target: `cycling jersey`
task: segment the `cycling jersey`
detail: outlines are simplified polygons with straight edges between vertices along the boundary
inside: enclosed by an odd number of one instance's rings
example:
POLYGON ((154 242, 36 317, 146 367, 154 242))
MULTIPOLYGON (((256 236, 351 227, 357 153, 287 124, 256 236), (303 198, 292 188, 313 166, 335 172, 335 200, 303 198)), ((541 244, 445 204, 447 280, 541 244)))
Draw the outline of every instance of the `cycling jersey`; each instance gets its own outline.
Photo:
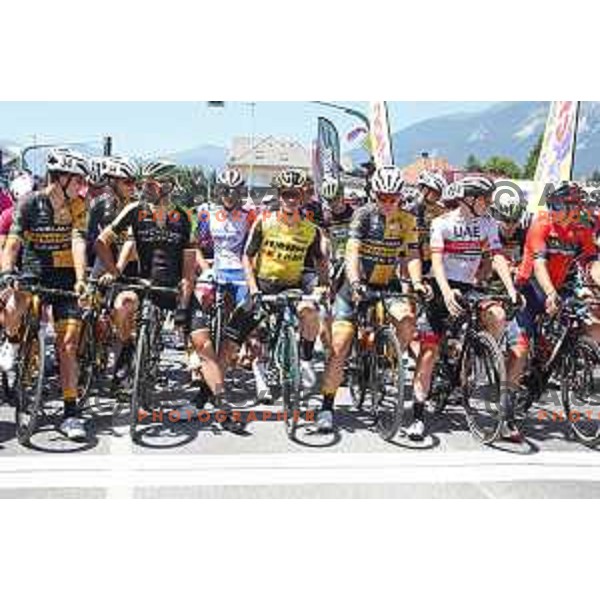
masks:
POLYGON ((12 226, 14 210, 13 205, 3 211, 0 215, 0 236, 7 236, 9 233, 12 226))
POLYGON ((74 282, 75 276, 72 248, 72 239, 77 238, 85 239, 85 217, 86 209, 85 200, 81 198, 69 200, 57 212, 48 194, 39 192, 25 198, 17 206, 9 236, 18 238, 23 244, 23 269, 41 277, 43 285, 65 289, 71 288, 74 282))
POLYGON ((426 203, 422 200, 414 205, 414 213, 417 221, 417 225, 419 240, 419 247, 422 260, 427 267, 423 270, 428 272, 431 259, 430 237, 431 225, 434 219, 448 212, 448 209, 436 203, 426 203))
POLYGON ((111 230, 118 235, 131 229, 132 236, 135 241, 139 261, 141 277, 151 279, 157 286, 176 287, 181 279, 182 273, 184 249, 195 247, 192 238, 192 225, 186 211, 173 204, 163 209, 143 201, 138 201, 130 204, 123 209, 110 226, 111 230))
POLYGON ((446 278, 451 281, 475 285, 477 272, 485 252, 495 254, 502 250, 497 223, 490 216, 474 217, 465 217, 460 209, 456 209, 446 214, 434 219, 432 223, 430 244, 432 253, 442 253, 446 278))
POLYGON ((267 281, 274 281, 287 285, 300 285, 305 266, 321 259, 321 234, 319 229, 312 221, 302 218, 297 213, 289 218, 283 213, 275 213, 259 218, 252 229, 245 250, 246 255, 252 258, 256 258, 256 273, 258 278, 267 281))
MULTIPOLYGON (((103 271, 102 265, 94 265, 95 257, 94 245, 102 230, 109 226, 115 219, 120 211, 119 202, 116 196, 111 191, 107 191, 94 199, 94 203, 90 209, 88 216, 87 229, 87 242, 88 264, 94 266, 94 271, 98 272, 103 271)), ((111 244, 111 249, 115 263, 118 259, 119 253, 122 247, 128 238, 129 233, 126 229, 118 235, 114 243, 111 244)), ((127 266, 125 274, 129 276, 136 275, 135 260, 133 258, 127 266)))
POLYGON ((566 279, 571 267, 576 260, 584 262, 594 259, 597 254, 597 248, 595 244, 595 235, 592 228, 571 220, 558 224, 552 217, 551 212, 545 211, 537 215, 533 220, 526 237, 523 260, 517 273, 517 282, 522 285, 532 277, 534 262, 538 258, 545 259, 550 278, 555 288, 560 289, 566 279))
POLYGON ((344 258, 346 246, 349 235, 349 229, 354 213, 354 209, 349 204, 345 203, 342 211, 337 213, 331 210, 328 217, 327 228, 331 241, 334 261, 338 261, 344 258))
POLYGON ((242 269, 241 258, 248 233, 255 217, 254 213, 243 209, 227 210, 223 208, 214 208, 208 211, 199 212, 198 243, 201 247, 210 239, 214 254, 213 268, 217 274, 222 271, 233 270, 238 271, 242 269))
POLYGON ((384 286, 388 284, 397 270, 398 262, 418 250, 418 237, 416 219, 413 215, 399 208, 389 216, 384 216, 375 204, 371 204, 358 209, 355 213, 349 229, 349 240, 358 243, 358 251, 361 270, 365 283, 376 286, 384 286))

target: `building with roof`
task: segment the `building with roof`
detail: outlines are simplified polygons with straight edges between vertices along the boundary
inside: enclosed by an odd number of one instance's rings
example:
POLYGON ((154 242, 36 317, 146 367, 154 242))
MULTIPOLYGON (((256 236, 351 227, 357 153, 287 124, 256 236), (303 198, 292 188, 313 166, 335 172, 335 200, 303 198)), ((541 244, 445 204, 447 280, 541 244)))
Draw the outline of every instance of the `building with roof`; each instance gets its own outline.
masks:
POLYGON ((270 187, 272 179, 277 173, 286 168, 295 168, 310 172, 311 162, 309 150, 295 140, 277 138, 273 136, 255 137, 234 137, 227 163, 231 167, 239 169, 253 188, 265 188, 270 187))

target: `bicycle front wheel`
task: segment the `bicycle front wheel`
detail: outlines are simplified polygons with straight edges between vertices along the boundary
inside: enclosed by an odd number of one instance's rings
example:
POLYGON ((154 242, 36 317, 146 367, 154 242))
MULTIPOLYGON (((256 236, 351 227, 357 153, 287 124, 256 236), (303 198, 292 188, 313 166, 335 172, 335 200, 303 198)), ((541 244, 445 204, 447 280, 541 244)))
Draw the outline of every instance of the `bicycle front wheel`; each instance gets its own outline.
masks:
POLYGON ((284 417, 287 435, 291 439, 295 436, 299 417, 301 388, 300 379, 300 367, 298 347, 294 329, 288 326, 283 328, 279 344, 279 360, 278 360, 280 372, 283 403, 284 417))
POLYGON ((78 401, 81 408, 84 405, 89 395, 95 379, 96 371, 96 341, 93 329, 93 321, 84 321, 79 343, 78 360, 79 369, 78 382, 78 401))
POLYGON ((395 437, 402 424, 404 412, 404 370, 402 358, 402 349, 395 333, 391 328, 386 327, 377 331, 375 339, 375 348, 376 354, 373 365, 374 371, 372 380, 373 390, 373 406, 376 417, 376 426, 379 434, 384 440, 389 441, 395 437))
POLYGON ((149 345, 150 333, 148 323, 143 323, 139 330, 136 348, 134 374, 131 396, 130 425, 130 437, 135 440, 137 428, 140 420, 140 410, 146 405, 148 389, 148 360, 150 349, 149 345))
POLYGON ((35 431, 42 408, 44 389, 44 376, 46 353, 46 342, 44 333, 38 328, 30 325, 22 343, 17 363, 15 380, 16 428, 17 438, 20 444, 27 446, 31 437, 35 431))
POLYGON ((468 426, 473 436, 486 444, 490 444, 497 440, 501 433, 504 417, 501 402, 502 384, 505 380, 505 365, 502 353, 494 337, 484 331, 479 331, 471 334, 467 337, 460 367, 460 376, 463 405, 468 426))
POLYGON ((579 441, 589 446, 596 446, 600 441, 600 383, 599 379, 600 355, 600 347, 593 339, 584 336, 577 339, 563 359, 563 365, 561 381, 561 397, 566 417, 574 434, 579 441))

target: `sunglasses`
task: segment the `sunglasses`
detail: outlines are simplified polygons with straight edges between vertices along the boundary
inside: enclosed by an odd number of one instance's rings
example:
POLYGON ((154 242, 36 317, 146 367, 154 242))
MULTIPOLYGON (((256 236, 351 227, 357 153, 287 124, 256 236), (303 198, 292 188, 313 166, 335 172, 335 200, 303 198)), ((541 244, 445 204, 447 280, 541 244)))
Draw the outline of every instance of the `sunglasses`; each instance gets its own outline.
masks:
POLYGON ((282 199, 287 200, 293 200, 298 201, 301 199, 301 195, 297 192, 285 192, 281 194, 282 199))

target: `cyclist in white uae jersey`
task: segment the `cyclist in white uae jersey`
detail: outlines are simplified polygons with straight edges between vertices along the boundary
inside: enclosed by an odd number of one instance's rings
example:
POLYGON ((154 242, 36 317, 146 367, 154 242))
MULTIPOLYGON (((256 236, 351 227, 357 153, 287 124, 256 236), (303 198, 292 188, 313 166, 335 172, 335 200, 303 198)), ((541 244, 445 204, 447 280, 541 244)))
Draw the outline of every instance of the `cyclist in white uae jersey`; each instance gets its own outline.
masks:
MULTIPOLYGON (((470 177, 462 179, 457 197, 458 208, 433 220, 431 230, 432 270, 434 276, 433 287, 433 299, 426 307, 427 322, 421 334, 422 349, 415 371, 414 386, 414 421, 408 433, 416 438, 422 437, 424 429, 424 404, 430 389, 432 374, 442 336, 447 327, 446 321, 449 316, 457 316, 461 313, 460 296, 474 286, 478 269, 485 253, 492 254, 492 263, 513 302, 518 303, 518 295, 513 284, 508 263, 502 253, 497 224, 487 213, 494 188, 494 183, 484 177, 470 177)), ((505 316, 503 308, 496 303, 491 302, 482 307, 481 318, 487 330, 498 339, 505 327, 505 316)))

